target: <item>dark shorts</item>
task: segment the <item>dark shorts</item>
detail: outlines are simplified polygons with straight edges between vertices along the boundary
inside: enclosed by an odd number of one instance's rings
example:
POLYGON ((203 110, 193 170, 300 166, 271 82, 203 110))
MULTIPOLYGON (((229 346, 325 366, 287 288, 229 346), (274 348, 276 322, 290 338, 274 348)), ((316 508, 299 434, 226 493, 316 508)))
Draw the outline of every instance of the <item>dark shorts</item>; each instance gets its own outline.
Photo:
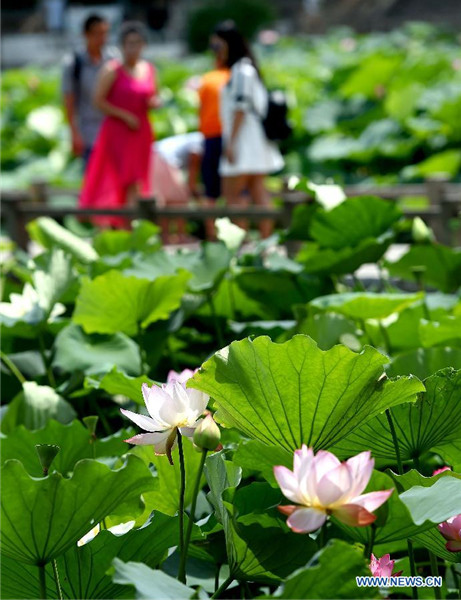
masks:
POLYGON ((215 137, 213 138, 206 138, 205 141, 204 152, 202 160, 202 178, 205 189, 205 193, 206 197, 216 199, 221 195, 221 180, 219 174, 219 166, 222 150, 222 137, 215 137))

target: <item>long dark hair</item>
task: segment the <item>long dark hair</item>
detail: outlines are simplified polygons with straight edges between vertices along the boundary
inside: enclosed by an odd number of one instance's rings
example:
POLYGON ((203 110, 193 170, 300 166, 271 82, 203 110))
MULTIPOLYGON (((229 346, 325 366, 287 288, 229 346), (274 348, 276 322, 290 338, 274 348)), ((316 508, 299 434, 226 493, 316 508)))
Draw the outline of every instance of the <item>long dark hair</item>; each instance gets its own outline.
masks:
POLYGON ((249 58, 260 76, 260 73, 255 58, 247 41, 237 27, 234 21, 230 20, 226 20, 218 24, 214 30, 214 34, 226 42, 228 49, 228 54, 226 62, 226 66, 230 68, 239 60, 242 58, 249 58))

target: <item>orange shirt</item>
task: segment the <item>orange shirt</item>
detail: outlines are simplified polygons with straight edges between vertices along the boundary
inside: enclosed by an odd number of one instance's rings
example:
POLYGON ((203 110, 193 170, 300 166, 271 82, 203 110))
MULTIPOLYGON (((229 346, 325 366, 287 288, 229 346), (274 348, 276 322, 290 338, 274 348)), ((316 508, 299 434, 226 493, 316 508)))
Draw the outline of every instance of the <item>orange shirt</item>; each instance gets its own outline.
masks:
POLYGON ((200 100, 200 107, 199 116, 200 122, 199 129, 206 138, 219 137, 222 132, 219 113, 220 93, 223 86, 228 82, 230 75, 230 70, 226 69, 218 69, 207 73, 202 78, 201 85, 198 91, 200 100))

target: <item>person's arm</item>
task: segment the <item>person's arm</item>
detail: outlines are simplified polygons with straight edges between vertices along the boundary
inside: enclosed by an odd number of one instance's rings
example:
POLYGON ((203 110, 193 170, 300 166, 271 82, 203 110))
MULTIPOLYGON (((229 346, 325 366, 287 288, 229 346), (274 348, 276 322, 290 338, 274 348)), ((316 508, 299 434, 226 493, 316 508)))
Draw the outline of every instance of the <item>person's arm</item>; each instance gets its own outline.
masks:
POLYGON ((75 108, 76 102, 74 93, 64 93, 64 103, 65 115, 70 128, 71 134, 72 152, 77 156, 82 155, 84 148, 83 140, 80 132, 78 128, 75 108))
POLYGON ((74 63, 75 57, 66 57, 63 70, 62 79, 62 92, 64 104, 64 108, 65 116, 70 128, 72 148, 72 153, 78 156, 82 154, 84 149, 84 145, 82 137, 78 127, 76 108, 76 98, 74 89, 75 85, 73 79, 74 63))
POLYGON ((245 115, 245 111, 241 110, 237 110, 234 112, 234 116, 233 123, 230 138, 226 146, 225 151, 225 155, 227 159, 230 163, 235 163, 235 142, 237 138, 238 134, 243 122, 245 115))
POLYGON ((236 141, 245 118, 245 114, 250 110, 252 100, 251 95, 253 73, 248 69, 240 67, 233 76, 231 93, 234 95, 234 102, 233 119, 231 133, 224 150, 224 155, 230 163, 234 163, 236 159, 235 152, 236 141))
POLYGON ((107 99, 108 94, 115 80, 116 75, 116 71, 113 65, 108 63, 102 67, 95 89, 93 102, 96 108, 97 108, 106 115, 115 117, 126 123, 129 128, 135 130, 139 128, 139 119, 132 113, 116 106, 109 102, 107 99))

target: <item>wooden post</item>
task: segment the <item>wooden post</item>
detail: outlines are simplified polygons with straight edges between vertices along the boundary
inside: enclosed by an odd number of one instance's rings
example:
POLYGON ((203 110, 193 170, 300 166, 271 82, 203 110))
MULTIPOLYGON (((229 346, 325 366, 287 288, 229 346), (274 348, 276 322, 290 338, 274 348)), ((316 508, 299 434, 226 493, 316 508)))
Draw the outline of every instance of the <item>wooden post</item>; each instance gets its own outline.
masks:
POLYGON ((446 176, 441 174, 442 175, 434 175, 426 180, 426 187, 430 205, 432 207, 437 207, 438 211, 438 216, 434 223, 434 231, 436 238, 440 243, 449 245, 451 241, 451 233, 449 225, 449 221, 450 217, 448 215, 451 209, 445 199, 446 187, 448 180, 446 176))
POLYGON ((154 198, 142 198, 138 198, 138 202, 139 218, 142 219, 155 222, 156 218, 156 202, 154 198))
POLYGON ((23 197, 19 196, 12 196, 4 195, 2 199, 2 203, 5 213, 8 233, 13 242, 15 242, 22 250, 27 250, 28 236, 25 226, 26 221, 25 216, 21 208, 21 201, 29 199, 27 195, 23 197))
POLYGON ((30 188, 30 197, 31 201, 39 203, 46 204, 48 199, 48 185, 46 181, 40 180, 36 180, 31 183, 30 188))

